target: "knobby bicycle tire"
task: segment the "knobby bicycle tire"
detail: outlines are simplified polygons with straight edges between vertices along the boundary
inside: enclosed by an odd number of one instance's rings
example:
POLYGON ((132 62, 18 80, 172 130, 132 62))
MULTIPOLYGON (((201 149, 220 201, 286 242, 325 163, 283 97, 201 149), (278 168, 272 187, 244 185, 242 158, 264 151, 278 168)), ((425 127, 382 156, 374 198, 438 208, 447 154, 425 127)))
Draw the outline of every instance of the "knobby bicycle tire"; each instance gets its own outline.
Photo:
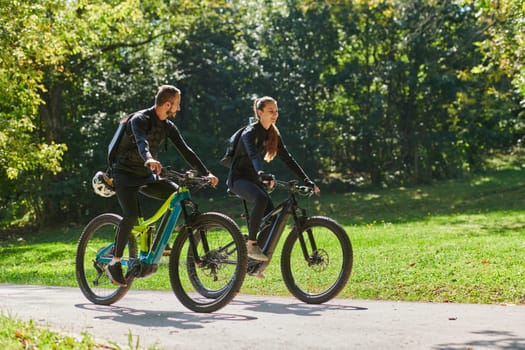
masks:
MULTIPOLYGON (((96 263, 95 260, 97 252, 111 244, 114 240, 116 230, 117 230, 122 217, 116 214, 106 213, 93 218, 86 226, 80 236, 77 247, 76 256, 76 277, 79 287, 86 298, 94 304, 105 305, 113 304, 122 298, 130 288, 133 281, 133 277, 128 278, 126 287, 120 287, 112 284, 109 278, 104 270, 105 264, 96 263)), ((137 246, 135 237, 131 234, 123 258, 125 261, 137 257, 137 246)))
POLYGON ((303 302, 311 304, 321 304, 337 296, 345 286, 350 276, 353 263, 353 254, 351 242, 345 230, 337 222, 330 218, 322 216, 314 216, 306 219, 299 232, 297 227, 289 234, 283 245, 281 259, 281 270, 283 279, 290 293, 303 302), (299 234, 304 238, 308 252, 308 258, 305 260, 299 238, 299 234), (313 243, 309 237, 309 232, 313 238, 313 243), (316 248, 312 248, 314 243, 316 248))
POLYGON ((244 238, 238 226, 232 219, 221 213, 210 212, 201 214, 194 218, 188 230, 184 230, 178 234, 171 250, 169 265, 169 272, 172 288, 176 296, 183 305, 189 309, 196 312, 207 313, 216 311, 227 305, 239 291, 243 283, 247 267, 247 256, 244 238), (195 257, 190 245, 190 233, 197 245, 199 260, 195 257), (208 244, 209 250, 205 252, 203 242, 208 244))

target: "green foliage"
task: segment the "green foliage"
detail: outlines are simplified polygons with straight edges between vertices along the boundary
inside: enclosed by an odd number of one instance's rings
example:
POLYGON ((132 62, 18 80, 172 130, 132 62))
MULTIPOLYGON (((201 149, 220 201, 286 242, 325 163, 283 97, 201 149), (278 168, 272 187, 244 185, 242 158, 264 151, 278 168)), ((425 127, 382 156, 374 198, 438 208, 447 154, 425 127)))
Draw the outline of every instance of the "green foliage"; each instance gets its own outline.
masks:
MULTIPOLYGON (((523 48, 524 17, 522 1, 493 2, 472 0, 456 1, 346 1, 278 0, 265 2, 128 0, 64 1, 37 0, 30 3, 0 0, 1 45, 11 49, 0 52, 0 164, 2 171, 0 178, 0 218, 5 224, 31 222, 37 227, 70 222, 84 222, 98 212, 117 207, 115 199, 102 200, 91 193, 90 180, 95 171, 104 168, 106 147, 119 119, 126 113, 151 106, 157 85, 169 83, 182 88, 182 109, 175 120, 190 145, 221 179, 227 174, 217 163, 227 137, 251 116, 253 97, 272 94, 278 101, 281 113, 278 124, 289 150, 317 182, 346 190, 358 185, 391 186, 430 183, 437 179, 458 178, 483 170, 483 158, 495 151, 504 151, 520 143, 523 136, 523 100, 525 95, 523 48)), ((162 155, 162 161, 183 168, 179 155, 171 149, 162 155)), ((278 160, 268 168, 279 173, 285 170, 278 160)))
MULTIPOLYGON (((343 8, 336 16, 353 18, 342 28, 340 40, 344 43, 344 50, 339 51, 338 67, 326 76, 328 86, 334 86, 331 94, 321 106, 325 118, 322 126, 335 140, 327 151, 332 169, 337 173, 353 171, 364 173, 376 185, 392 183, 425 183, 437 178, 454 178, 479 169, 484 155, 491 149, 504 149, 516 141, 516 120, 509 117, 508 112, 515 103, 508 95, 494 93, 494 81, 481 74, 474 79, 466 73, 483 60, 476 48, 477 41, 485 35, 473 8, 453 1, 437 2, 403 1, 405 2, 358 2, 354 8, 343 8), (497 123, 502 119, 501 112, 507 115, 507 123, 497 123)), ((495 83, 505 91, 509 91, 508 79, 502 77, 495 83)))
POLYGON ((511 0, 498 2, 476 1, 475 4, 482 10, 480 13, 480 21, 482 21, 487 29, 487 36, 484 41, 479 42, 479 48, 486 59, 478 66, 473 69, 474 73, 488 72, 496 81, 500 75, 506 75, 519 92, 521 96, 521 105, 523 108, 523 96, 525 96, 525 18, 525 2, 518 0, 511 0))
POLYGON ((48 170, 55 174, 61 171, 60 161, 67 148, 64 144, 57 144, 51 140, 47 143, 35 132, 37 128, 35 121, 39 107, 43 104, 42 95, 46 90, 44 82, 46 65, 60 65, 63 58, 62 54, 63 44, 52 26, 52 19, 45 14, 48 9, 52 11, 54 7, 51 2, 44 1, 39 4, 31 4, 24 2, 3 1, 0 7, 0 23, 2 27, 2 34, 0 38, 0 46, 6 49, 0 51, 0 155, 0 165, 2 176, 12 180, 17 179, 22 171, 48 170))

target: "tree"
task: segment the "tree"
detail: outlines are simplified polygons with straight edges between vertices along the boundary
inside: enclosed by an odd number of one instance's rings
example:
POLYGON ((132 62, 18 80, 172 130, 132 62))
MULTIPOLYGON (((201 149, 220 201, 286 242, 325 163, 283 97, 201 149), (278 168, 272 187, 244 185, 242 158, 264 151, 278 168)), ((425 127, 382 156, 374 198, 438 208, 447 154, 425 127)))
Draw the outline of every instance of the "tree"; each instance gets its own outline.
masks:
MULTIPOLYGON (((116 207, 116 200, 102 201, 91 192, 90 181, 94 171, 104 169, 106 147, 119 119, 125 114, 151 105, 158 85, 168 83, 179 86, 183 91, 182 110, 175 119, 185 136, 207 164, 223 178, 226 173, 218 164, 227 137, 251 116, 254 96, 271 95, 278 99, 281 114, 278 125, 290 150, 317 180, 380 185, 428 183, 436 179, 457 177, 482 169, 486 154, 514 146, 524 135, 522 123, 525 89, 523 56, 524 8, 520 0, 500 1, 357 0, 177 1, 153 0, 35 1, 31 4, 0 0, 1 44, 11 49, 0 52, 0 162, 2 166, 0 215, 11 220, 25 216, 43 225, 85 221, 97 212, 116 207)), ((170 152, 162 156, 170 162, 180 158, 170 152)))
MULTIPOLYGON (((243 19, 244 33, 236 44, 237 48, 242 49, 241 59, 240 63, 247 75, 241 82, 241 88, 251 103, 255 97, 266 95, 274 96, 278 101, 280 112, 279 126, 283 131, 283 139, 293 153, 311 176, 317 177, 321 162, 318 123, 321 117, 316 106, 326 96, 321 77, 327 67, 336 65, 333 53, 339 48, 337 30, 332 23, 331 14, 332 5, 323 1, 302 1, 291 0, 265 3, 254 1, 246 1, 246 15, 243 19)), ((250 104, 248 113, 253 114, 250 104)))
MULTIPOLYGON (((525 2, 520 0, 498 1, 491 2, 479 0, 470 2, 479 9, 479 20, 482 25, 484 36, 479 38, 478 46, 484 57, 483 61, 471 70, 473 75, 486 76, 490 83, 486 90, 487 95, 493 99, 512 101, 499 108, 493 105, 490 109, 491 113, 496 110, 505 124, 517 134, 519 139, 524 138, 524 131, 522 126, 522 121, 525 114, 525 2), (501 84, 501 82, 509 82, 513 88, 509 88, 508 84, 501 84)), ((509 147, 507 143, 499 147, 509 147)), ((516 137, 511 140, 516 143, 516 137)))
MULTIPOLYGON (((364 173, 376 186, 394 181, 406 183, 428 183, 434 179, 456 177, 481 167, 483 155, 496 145, 508 145, 510 127, 497 127, 502 114, 493 112, 498 102, 508 107, 513 103, 505 98, 490 96, 489 78, 485 75, 472 76, 470 71, 482 61, 482 56, 476 46, 477 41, 482 40, 484 34, 477 17, 475 9, 467 4, 452 1, 436 2, 414 0, 410 1, 353 1, 354 7, 343 5, 334 14, 340 26, 340 41, 344 44, 338 54, 338 66, 325 74, 326 83, 334 84, 323 110, 333 111, 323 129, 334 136, 335 143, 330 145, 333 154, 331 171, 341 174, 364 173)), ((505 91, 505 80, 499 79, 499 83, 505 91)))
POLYGON ((45 70, 50 65, 60 66, 63 62, 63 43, 58 39, 51 21, 46 15, 47 8, 53 8, 53 2, 45 2, 38 4, 21 3, 2 0, 0 6, 0 18, 2 29, 0 40, 1 47, 8 48, 0 51, 0 127, 0 167, 4 177, 10 180, 17 179, 21 172, 33 171, 37 169, 50 171, 55 174, 61 170, 60 161, 66 149, 65 144, 57 144, 54 139, 47 139, 38 129, 38 113, 43 104, 42 94, 46 92, 44 81, 45 70))
MULTIPOLYGON (((120 110, 107 105, 121 106, 137 96, 129 92, 129 99, 113 95, 111 101, 104 105, 93 105, 92 92, 96 92, 100 86, 94 87, 88 77, 100 75, 98 81, 107 86, 102 77, 107 78, 113 74, 110 67, 124 68, 118 65, 122 57, 140 57, 137 61, 131 63, 131 69, 138 73, 150 74, 149 84, 164 80, 169 73, 154 65, 159 64, 157 45, 164 45, 163 36, 173 40, 196 18, 208 11, 207 2, 180 1, 177 5, 158 0, 139 1, 135 0, 119 1, 54 1, 40 0, 32 4, 9 2, 2 4, 0 15, 5 33, 1 38, 3 47, 12 47, 14 54, 4 49, 2 55, 2 69, 7 73, 0 78, 3 95, 0 118, 6 120, 0 149, 4 155, 2 164, 7 176, 25 184, 26 191, 18 192, 18 205, 26 206, 35 216, 35 221, 43 225, 58 223, 69 216, 63 214, 64 209, 73 211, 75 207, 66 194, 79 190, 76 175, 86 179, 88 170, 93 168, 90 161, 93 157, 78 158, 82 152, 65 154, 66 149, 65 142, 76 151, 86 148, 79 141, 85 138, 97 137, 97 128, 82 128, 82 121, 89 120, 91 115, 99 115, 94 124, 104 127, 110 123, 99 118, 105 116, 105 112, 117 119, 120 110), (60 172, 62 158, 67 166, 68 171, 54 178, 41 171, 47 169, 56 174, 60 172), (28 171, 23 182, 19 175, 21 170, 28 171), (100 68, 110 68, 110 71, 96 71, 100 68), (120 103, 113 102, 120 97, 120 103)), ((133 86, 126 86, 120 82, 122 90, 132 91, 140 82, 134 80, 133 86)), ((83 152, 89 155, 92 148, 83 152)), ((97 148, 98 138, 93 146, 97 148)), ((90 183, 84 180, 84 187, 90 183)))

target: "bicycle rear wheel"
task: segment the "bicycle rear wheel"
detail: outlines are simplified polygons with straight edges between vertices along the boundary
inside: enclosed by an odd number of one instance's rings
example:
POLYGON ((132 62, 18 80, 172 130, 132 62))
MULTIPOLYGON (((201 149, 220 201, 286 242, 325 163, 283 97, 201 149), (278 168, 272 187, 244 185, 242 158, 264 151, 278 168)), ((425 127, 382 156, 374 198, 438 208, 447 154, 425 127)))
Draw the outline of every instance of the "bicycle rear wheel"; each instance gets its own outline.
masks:
POLYGON ((345 286, 351 273, 353 261, 353 254, 351 242, 345 230, 336 222, 329 218, 321 216, 315 216, 306 219, 301 232, 297 232, 295 228, 286 239, 282 249, 281 268, 283 279, 289 291, 297 298, 305 303, 314 304, 323 303, 337 296, 345 286), (303 248, 301 241, 305 243, 303 248))
MULTIPOLYGON (((106 213, 98 216, 91 220, 84 229, 78 241, 76 256, 76 278, 80 288, 85 297, 93 303, 103 305, 109 305, 114 303, 121 299, 127 292, 131 286, 134 277, 127 278, 127 287, 120 287, 112 284, 104 269, 107 263, 97 260, 97 253, 103 250, 107 250, 103 257, 107 262, 112 257, 110 249, 114 241, 115 235, 122 217, 116 214, 106 213)), ((137 248, 135 236, 131 235, 130 240, 127 245, 122 258, 124 276, 126 274, 126 267, 131 258, 137 258, 137 248)))
POLYGON ((235 296, 241 288, 247 270, 247 258, 245 242, 238 225, 231 218, 219 213, 208 212, 200 215, 193 219, 191 227, 184 232, 179 232, 171 250, 169 266, 170 281, 175 295, 184 306, 193 311, 206 313, 215 311, 227 305, 235 296), (190 243, 190 236, 196 244, 197 255, 196 257, 190 243))

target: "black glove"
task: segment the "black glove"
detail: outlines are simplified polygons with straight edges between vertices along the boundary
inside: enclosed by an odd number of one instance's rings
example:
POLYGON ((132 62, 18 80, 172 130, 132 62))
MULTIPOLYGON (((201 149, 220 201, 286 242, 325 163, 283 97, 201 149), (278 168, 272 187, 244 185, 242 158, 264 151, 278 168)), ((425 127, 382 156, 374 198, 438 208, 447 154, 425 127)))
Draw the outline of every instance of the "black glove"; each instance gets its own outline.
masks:
POLYGON ((259 180, 261 183, 275 181, 275 178, 273 174, 263 172, 259 174, 259 180))

